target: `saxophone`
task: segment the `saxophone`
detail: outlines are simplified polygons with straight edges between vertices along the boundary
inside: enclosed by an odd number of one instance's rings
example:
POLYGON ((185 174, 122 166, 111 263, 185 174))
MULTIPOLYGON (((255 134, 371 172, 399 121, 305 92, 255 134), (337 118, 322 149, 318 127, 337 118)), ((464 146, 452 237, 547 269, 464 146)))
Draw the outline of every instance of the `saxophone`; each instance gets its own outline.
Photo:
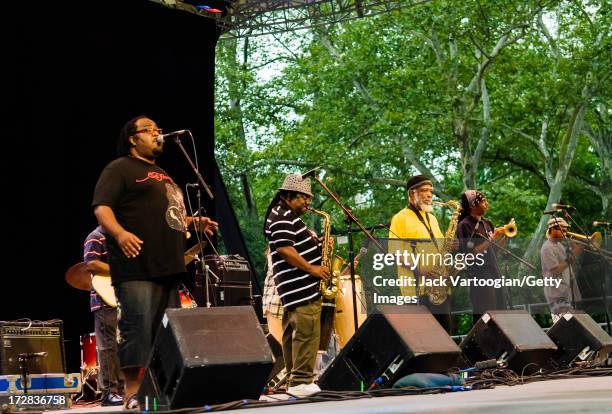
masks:
POLYGON ((330 279, 321 279, 320 284, 320 289, 322 296, 326 299, 335 299, 338 291, 338 283, 340 271, 339 267, 341 267, 342 263, 334 258, 333 254, 334 244, 334 240, 330 233, 331 231, 331 219, 329 214, 323 211, 313 209, 308 206, 308 210, 322 217, 323 223, 322 259, 321 265, 329 269, 331 275, 330 279))
MULTIPOLYGON (((454 200, 450 200, 446 203, 433 201, 433 204, 441 206, 446 206, 455 209, 451 217, 448 228, 444 236, 444 242, 440 252, 441 260, 443 255, 451 250, 451 240, 455 238, 456 231, 459 217, 462 209, 460 203, 454 200)), ((439 305, 448 299, 448 287, 444 286, 425 286, 424 291, 428 296, 430 302, 435 305, 439 305)), ((434 268, 446 281, 450 275, 453 274, 454 270, 451 266, 447 267, 440 263, 440 265, 434 268)))

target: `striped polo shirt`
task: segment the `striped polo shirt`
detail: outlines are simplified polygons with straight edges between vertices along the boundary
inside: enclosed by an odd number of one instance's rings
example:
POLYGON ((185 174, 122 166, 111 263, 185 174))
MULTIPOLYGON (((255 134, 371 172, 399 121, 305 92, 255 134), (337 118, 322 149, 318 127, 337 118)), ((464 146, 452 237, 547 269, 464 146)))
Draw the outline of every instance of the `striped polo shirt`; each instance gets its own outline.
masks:
POLYGON ((311 235, 305 224, 294 212, 279 204, 272 209, 266 221, 265 234, 269 244, 272 257, 272 266, 275 285, 284 308, 290 310, 295 307, 309 303, 320 297, 320 280, 299 269, 288 264, 275 249, 290 246, 294 247, 300 256, 313 265, 321 265, 321 243, 311 235))

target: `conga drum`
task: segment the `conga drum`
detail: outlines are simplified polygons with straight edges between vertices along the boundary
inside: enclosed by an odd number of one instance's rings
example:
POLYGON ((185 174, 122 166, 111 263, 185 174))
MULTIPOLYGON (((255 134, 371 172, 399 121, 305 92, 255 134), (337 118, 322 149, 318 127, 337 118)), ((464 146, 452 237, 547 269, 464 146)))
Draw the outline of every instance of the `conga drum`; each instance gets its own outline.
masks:
POLYGON ((321 325, 320 336, 319 351, 326 351, 328 347, 333 334, 334 326, 334 321, 336 306, 334 299, 323 299, 322 304, 321 316, 320 325, 321 325))
MULTIPOLYGON (((353 292, 350 274, 339 277, 339 289, 336 300, 335 329, 337 335, 340 348, 343 348, 350 339, 355 334, 353 306, 353 292)), ((363 287, 361 279, 359 275, 355 275, 355 284, 357 292, 356 298, 358 327, 367 319, 367 312, 365 298, 363 292, 363 287)))

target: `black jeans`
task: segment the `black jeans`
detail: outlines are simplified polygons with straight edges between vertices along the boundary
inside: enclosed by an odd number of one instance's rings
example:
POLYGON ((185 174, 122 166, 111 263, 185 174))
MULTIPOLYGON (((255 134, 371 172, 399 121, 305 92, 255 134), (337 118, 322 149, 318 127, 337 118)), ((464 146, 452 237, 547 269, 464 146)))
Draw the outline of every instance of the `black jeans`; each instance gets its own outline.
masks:
POLYGON ((492 310, 502 310, 506 309, 504 296, 505 290, 504 288, 497 288, 484 286, 482 287, 470 287, 469 294, 470 292, 470 298, 472 305, 472 320, 474 324, 480 319, 485 312, 492 310))
POLYGON ((449 335, 452 335, 452 328, 451 307, 452 297, 450 294, 447 298, 442 304, 438 305, 433 304, 429 301, 429 297, 427 295, 419 296, 420 304, 426 306, 430 311, 436 319, 449 335))
POLYGON ((172 308, 179 307, 178 288, 179 279, 175 277, 156 280, 143 280, 120 282, 116 283, 114 287, 120 304, 121 313, 119 323, 120 334, 119 349, 119 361, 122 369, 144 367, 147 361, 158 328, 166 308, 172 308))
POLYGON ((117 309, 104 306, 93 312, 94 316, 97 353, 97 357, 99 368, 98 384, 104 396, 111 392, 123 394, 123 375, 119 369, 117 337, 117 309))

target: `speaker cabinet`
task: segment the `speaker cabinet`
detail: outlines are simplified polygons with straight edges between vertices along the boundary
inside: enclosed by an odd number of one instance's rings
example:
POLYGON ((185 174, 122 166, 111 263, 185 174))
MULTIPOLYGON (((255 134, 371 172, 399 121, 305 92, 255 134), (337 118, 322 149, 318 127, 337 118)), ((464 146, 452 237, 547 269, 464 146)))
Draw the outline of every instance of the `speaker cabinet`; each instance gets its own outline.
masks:
POLYGON ((465 356, 472 366, 477 362, 492 359, 502 360, 506 362, 508 367, 519 374, 530 374, 542 368, 548 369, 552 368, 552 357, 557 350, 557 346, 553 342, 544 332, 532 317, 525 310, 487 311, 480 319, 479 319, 460 345, 465 356))
POLYGON ((158 410, 203 406, 207 404, 216 404, 242 399, 258 399, 265 385, 273 364, 273 356, 265 336, 254 311, 251 306, 232 307, 200 308, 186 309, 167 309, 155 340, 145 371, 145 377, 138 394, 138 399, 143 409, 148 402, 150 410, 155 402, 158 410))
POLYGON ((596 365, 609 364, 612 357, 612 338, 587 314, 575 310, 574 313, 568 313, 564 315, 549 329, 547 333, 551 340, 557 345, 558 349, 554 358, 556 363, 560 368, 564 368, 568 366, 574 361, 593 361, 596 365))
POLYGON ((58 373, 65 373, 65 355, 63 337, 63 321, 56 320, 48 322, 24 322, 0 321, 0 366, 0 375, 21 375, 19 364, 19 353, 31 353, 46 352, 48 356, 30 358, 27 362, 27 371, 31 374, 58 373))
POLYGON ((461 354, 460 349, 428 310, 423 306, 379 306, 366 320, 319 379, 318 384, 323 390, 360 390, 362 386, 367 389, 378 379, 378 387, 389 387, 400 378, 408 374, 418 372, 432 372, 443 373, 453 366, 461 354))

